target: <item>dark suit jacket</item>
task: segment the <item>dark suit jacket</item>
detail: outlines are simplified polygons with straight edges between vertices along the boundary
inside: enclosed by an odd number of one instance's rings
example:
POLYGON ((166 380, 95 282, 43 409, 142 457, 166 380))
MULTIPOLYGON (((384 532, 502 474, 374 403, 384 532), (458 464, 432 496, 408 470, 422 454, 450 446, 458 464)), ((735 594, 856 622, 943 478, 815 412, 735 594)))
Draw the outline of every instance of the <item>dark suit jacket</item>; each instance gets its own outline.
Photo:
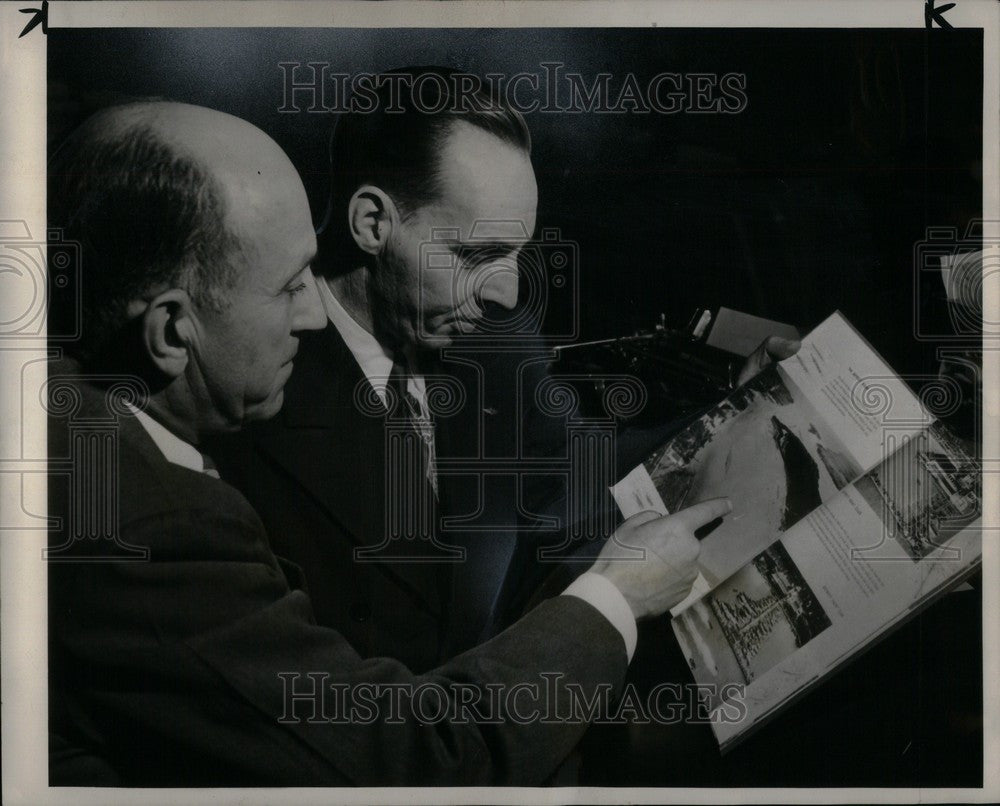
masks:
POLYGON ((540 457, 565 450, 564 419, 541 417, 531 397, 545 370, 545 352, 536 344, 513 351, 445 351, 428 373, 443 375, 459 386, 462 402, 451 415, 436 418, 436 452, 441 468, 451 461, 471 460, 463 473, 439 472, 440 506, 434 532, 440 542, 466 552, 462 562, 442 561, 442 553, 417 540, 406 548, 426 552, 426 561, 357 561, 354 550, 376 547, 385 541, 387 505, 386 418, 359 404, 359 397, 375 395, 338 331, 331 324, 323 331, 304 335, 280 414, 242 437, 209 447, 225 477, 242 490, 262 518, 276 552, 303 567, 319 623, 339 629, 362 656, 389 655, 423 670, 486 639, 497 624, 498 613, 508 608, 503 596, 518 587, 517 571, 508 575, 518 537, 531 531, 532 521, 524 515, 546 492, 535 478, 514 473, 510 461, 526 455, 540 457), (496 469, 507 458, 507 470, 496 469))
MULTIPOLYGON (((97 783, 112 780, 111 769, 123 785, 533 784, 544 780, 572 748, 586 726, 571 722, 520 725, 506 717, 498 724, 446 720, 423 723, 412 717, 407 696, 402 697, 401 724, 308 721, 309 704, 298 703, 298 719, 279 721, 290 709, 282 673, 300 675, 295 691, 309 687, 308 672, 321 673, 329 684, 495 683, 505 687, 538 681, 539 672, 558 672, 590 693, 600 682, 620 687, 626 668, 624 646, 616 630, 588 604, 568 596, 550 600, 493 640, 419 677, 392 659, 363 660, 340 634, 315 623, 309 598, 300 588, 297 569, 276 559, 257 515, 240 493, 226 483, 167 462, 135 418, 108 410, 100 389, 70 380, 80 406, 50 420, 50 512, 56 519, 50 542, 49 592, 51 783, 87 785, 88 771, 98 767, 97 783), (93 489, 104 462, 117 489, 93 489), (96 561, 109 547, 123 559, 96 561), (134 549, 148 551, 146 559, 124 559, 134 549), (71 763, 82 758, 102 764, 71 763)), ((376 698, 378 708, 388 709, 390 692, 376 698)), ((359 480, 341 475, 342 482, 357 487, 359 480)))

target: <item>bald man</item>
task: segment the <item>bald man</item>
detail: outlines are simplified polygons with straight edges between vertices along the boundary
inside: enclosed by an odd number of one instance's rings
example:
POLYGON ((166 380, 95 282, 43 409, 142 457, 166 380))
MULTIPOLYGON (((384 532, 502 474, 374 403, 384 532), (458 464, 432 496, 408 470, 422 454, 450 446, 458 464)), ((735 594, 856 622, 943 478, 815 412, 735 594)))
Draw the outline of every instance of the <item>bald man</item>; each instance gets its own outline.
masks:
POLYGON ((200 449, 205 438, 272 415, 280 408, 301 332, 324 326, 325 317, 310 268, 316 244, 302 182, 281 149, 257 128, 228 115, 185 104, 146 103, 108 109, 85 123, 54 156, 50 168, 50 221, 83 246, 83 333, 71 360, 54 365, 48 378, 50 459, 75 468, 68 478, 52 471, 49 596, 51 784, 85 785, 538 784, 550 774, 579 739, 587 724, 581 715, 552 719, 546 694, 556 690, 564 705, 572 688, 590 703, 618 692, 635 644, 635 619, 661 613, 688 594, 698 547, 693 531, 728 510, 728 501, 713 501, 663 519, 648 512, 625 523, 587 574, 496 638, 419 676, 387 658, 362 659, 338 632, 316 625, 299 569, 273 555, 259 518, 241 494, 224 482, 200 449))

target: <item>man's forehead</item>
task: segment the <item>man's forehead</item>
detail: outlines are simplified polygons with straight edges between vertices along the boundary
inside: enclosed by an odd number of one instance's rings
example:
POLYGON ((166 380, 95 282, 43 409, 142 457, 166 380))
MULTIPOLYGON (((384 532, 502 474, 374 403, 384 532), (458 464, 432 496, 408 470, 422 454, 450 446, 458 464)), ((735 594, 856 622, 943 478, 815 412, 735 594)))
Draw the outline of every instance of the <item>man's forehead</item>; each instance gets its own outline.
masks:
POLYGON ((230 231, 239 239, 244 256, 248 258, 249 270, 255 275, 256 281, 268 288, 277 289, 284 285, 312 261, 316 252, 316 239, 307 199, 297 175, 284 177, 282 181, 273 183, 268 192, 258 196, 230 196, 225 214, 230 231))
POLYGON ((492 134, 466 123, 458 123, 449 135, 442 150, 439 169, 442 191, 437 207, 452 220, 451 224, 461 229, 461 239, 523 240, 529 237, 534 226, 537 203, 537 187, 528 154, 492 134))

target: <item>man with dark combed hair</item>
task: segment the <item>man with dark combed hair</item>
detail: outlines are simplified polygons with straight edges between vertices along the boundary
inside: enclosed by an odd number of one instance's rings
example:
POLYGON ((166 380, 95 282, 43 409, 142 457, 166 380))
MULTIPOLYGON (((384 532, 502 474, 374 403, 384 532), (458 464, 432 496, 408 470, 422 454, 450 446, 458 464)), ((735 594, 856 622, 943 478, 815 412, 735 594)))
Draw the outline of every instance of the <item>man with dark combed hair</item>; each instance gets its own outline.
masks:
POLYGON ((363 659, 339 633, 316 622, 298 567, 274 555, 258 514, 201 451, 207 438, 272 416, 280 409, 301 336, 326 322, 311 270, 316 241, 300 176, 277 144, 246 121, 201 107, 163 102, 112 108, 86 123, 60 153, 52 178, 60 187, 63 223, 82 240, 85 344, 96 345, 100 359, 54 363, 48 376, 50 462, 49 639, 50 784, 150 786, 533 784, 546 780, 587 727, 581 719, 549 724, 513 692, 556 681, 558 697, 574 685, 589 702, 620 690, 635 640, 635 618, 661 613, 688 594, 695 575, 696 527, 728 510, 721 499, 667 518, 646 513, 628 521, 583 578, 493 640, 418 676, 393 659, 363 659), (101 295, 114 302, 107 317, 99 315, 101 295))
POLYGON ((489 85, 478 82, 469 90, 459 81, 476 77, 439 67, 416 67, 390 71, 373 79, 374 108, 340 116, 330 141, 330 193, 326 217, 320 232, 319 272, 332 279, 332 293, 363 327, 371 327, 387 350, 427 349, 451 345, 454 336, 472 329, 484 316, 487 305, 509 310, 516 305, 518 283, 512 271, 498 271, 498 265, 515 269, 518 253, 533 233, 538 193, 530 160, 531 138, 523 117, 491 92, 489 85), (451 246, 460 265, 457 270, 468 275, 461 284, 441 273, 420 273, 414 248, 430 240, 435 227, 463 230, 451 246), (476 248, 495 247, 487 260, 478 260, 475 265, 460 251, 463 244, 476 248))
MULTIPOLYGON (((534 562, 538 547, 559 542, 564 532, 536 514, 554 496, 538 482, 538 461, 567 455, 566 418, 543 413, 536 402, 550 357, 538 337, 539 322, 519 300, 519 259, 535 231, 538 195, 526 122, 485 81, 440 67, 411 67, 359 79, 348 111, 339 116, 330 143, 331 192, 319 239, 318 286, 328 321, 324 330, 304 338, 298 371, 290 383, 282 415, 252 430, 252 438, 223 448, 222 464, 259 511, 278 553, 296 560, 308 579, 318 621, 343 633, 362 656, 390 655, 422 671, 489 638, 519 614, 552 564, 534 562)), ((588 535, 591 558, 609 534, 588 535)), ((596 489, 594 507, 606 505, 607 489, 596 489)), ((588 561, 565 564, 577 574, 588 561)))
POLYGON ((288 389, 288 405, 280 417, 253 432, 253 441, 219 447, 220 461, 262 515, 278 551, 295 558, 308 577, 318 621, 340 630, 363 656, 388 654, 422 670, 491 636, 505 621, 512 584, 504 585, 522 525, 518 507, 520 479, 509 473, 477 477, 474 466, 464 475, 436 474, 433 462, 509 456, 517 439, 526 451, 540 457, 564 447, 564 432, 555 433, 553 448, 530 403, 545 363, 535 320, 525 320, 518 308, 518 259, 535 228, 537 189, 530 157, 531 139, 523 117, 474 76, 438 67, 411 67, 359 79, 351 111, 340 114, 330 141, 330 192, 315 264, 328 327, 304 340, 299 368, 288 389), (406 475, 407 490, 399 492, 400 461, 391 455, 396 426, 409 418, 420 423, 425 448, 419 469, 406 475), (519 352, 469 351, 462 340, 480 335, 484 324, 493 331, 522 336, 519 352), (450 267, 425 270, 420 250, 439 234, 450 267), (455 390, 456 407, 446 415, 433 410, 435 389, 455 390), (396 540, 400 522, 409 514, 422 540, 396 540), (519 381, 517 361, 540 356, 527 370, 519 381), (461 347, 461 355, 442 361, 441 348, 461 347), (530 400, 522 419, 517 395, 530 400), (437 527, 445 518, 453 523, 446 535, 437 527))

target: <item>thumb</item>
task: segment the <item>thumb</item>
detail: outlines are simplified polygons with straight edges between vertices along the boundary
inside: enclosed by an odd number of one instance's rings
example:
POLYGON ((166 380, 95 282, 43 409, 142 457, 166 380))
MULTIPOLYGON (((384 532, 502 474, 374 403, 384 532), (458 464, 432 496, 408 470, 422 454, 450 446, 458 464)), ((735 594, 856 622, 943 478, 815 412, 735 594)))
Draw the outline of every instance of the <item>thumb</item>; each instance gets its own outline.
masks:
POLYGON ((794 339, 789 339, 777 336, 771 336, 765 342, 765 349, 767 354, 771 357, 777 360, 782 360, 790 357, 796 354, 801 347, 801 341, 794 339))

